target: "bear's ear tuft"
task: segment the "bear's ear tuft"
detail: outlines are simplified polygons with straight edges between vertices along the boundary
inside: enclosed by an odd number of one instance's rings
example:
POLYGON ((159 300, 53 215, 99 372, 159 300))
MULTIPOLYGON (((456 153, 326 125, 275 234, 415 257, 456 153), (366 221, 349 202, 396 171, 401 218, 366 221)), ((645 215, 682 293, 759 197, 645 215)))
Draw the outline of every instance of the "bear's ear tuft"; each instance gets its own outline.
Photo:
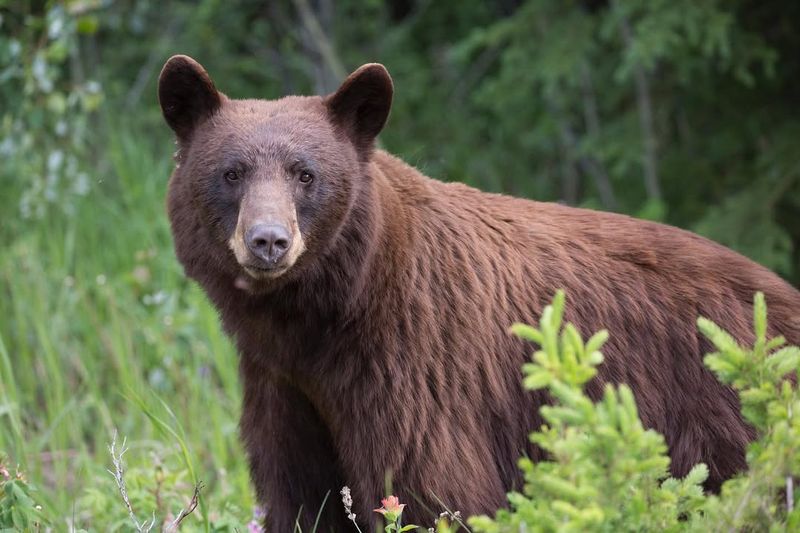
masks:
POLYGON ((325 103, 332 121, 337 125, 343 128, 359 150, 368 151, 372 146, 374 140, 385 124, 391 107, 393 92, 392 80, 384 65, 371 63, 362 66, 352 73, 343 83, 337 91, 326 98, 325 103))
POLYGON ((221 106, 222 96, 216 89, 210 77, 201 65, 193 59, 184 55, 174 55, 166 62, 160 74, 158 85, 158 96, 163 115, 167 123, 175 132, 180 140, 187 140, 194 129, 201 121, 210 116, 221 106))

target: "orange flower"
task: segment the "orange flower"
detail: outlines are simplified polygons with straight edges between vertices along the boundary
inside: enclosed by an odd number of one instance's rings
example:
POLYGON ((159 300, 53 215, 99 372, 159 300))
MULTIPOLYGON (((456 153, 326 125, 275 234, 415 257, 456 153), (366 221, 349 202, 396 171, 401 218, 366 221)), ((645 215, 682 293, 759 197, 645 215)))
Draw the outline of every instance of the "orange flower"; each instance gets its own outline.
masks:
POLYGON ((390 522, 395 522, 402 512, 406 504, 400 504, 399 500, 395 495, 391 495, 381 500, 382 507, 378 509, 374 509, 375 512, 382 514, 390 522))

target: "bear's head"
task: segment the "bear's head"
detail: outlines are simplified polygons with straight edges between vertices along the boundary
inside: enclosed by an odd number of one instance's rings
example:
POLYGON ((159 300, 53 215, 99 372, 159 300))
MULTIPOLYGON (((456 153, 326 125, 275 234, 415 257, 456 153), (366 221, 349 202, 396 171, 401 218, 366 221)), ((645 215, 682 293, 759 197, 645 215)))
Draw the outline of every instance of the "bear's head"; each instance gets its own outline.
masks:
POLYGON ((176 167, 169 185, 168 209, 178 256, 188 275, 200 281, 230 277, 240 289, 263 292, 297 278, 312 262, 320 260, 334 243, 366 179, 366 168, 377 136, 388 118, 393 90, 391 78, 382 64, 366 64, 352 73, 335 93, 324 97, 289 96, 276 100, 234 100, 219 92, 203 67, 188 56, 174 56, 167 61, 159 77, 158 95, 163 115, 177 137, 176 167))

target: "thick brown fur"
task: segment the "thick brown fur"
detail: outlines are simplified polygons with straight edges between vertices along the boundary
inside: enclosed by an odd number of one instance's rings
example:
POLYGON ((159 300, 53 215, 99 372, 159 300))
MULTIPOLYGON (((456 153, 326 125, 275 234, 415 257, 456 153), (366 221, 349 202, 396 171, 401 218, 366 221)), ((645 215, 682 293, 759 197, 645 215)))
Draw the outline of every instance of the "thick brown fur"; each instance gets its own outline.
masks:
POLYGON ((709 489, 745 467, 744 451, 754 432, 743 422, 736 393, 718 382, 701 360, 712 347, 696 330, 696 317, 707 316, 745 343, 750 343, 753 293, 765 292, 772 332, 800 344, 800 293, 776 275, 735 252, 686 231, 625 216, 484 193, 464 185, 433 180, 371 144, 388 112, 392 84, 382 67, 372 66, 345 82, 344 90, 358 89, 356 96, 290 97, 274 101, 229 99, 217 92, 201 67, 186 57, 176 57, 162 71, 164 94, 178 97, 166 113, 179 138, 178 165, 170 181, 168 205, 177 254, 188 275, 205 289, 238 347, 244 391, 241 430, 259 500, 267 506, 266 531, 290 531, 300 508, 300 524, 308 531, 326 493, 331 492, 322 518, 323 530, 351 531, 337 494, 343 484, 351 487, 355 512, 365 532, 374 526, 387 472, 399 497, 408 504, 404 521, 429 526, 444 504, 465 514, 490 513, 504 505, 506 492, 522 483, 516 463, 521 454, 542 458, 526 437, 542 423, 537 411, 547 398, 522 389, 520 368, 534 348, 508 334, 513 322, 534 323, 559 287, 568 293, 566 317, 586 336, 605 327, 611 332, 599 374, 587 389, 597 399, 605 383, 628 383, 634 391, 644 424, 666 435, 674 475, 682 476, 698 461, 710 466, 709 489), (275 200, 294 205, 305 249, 290 269, 275 279, 245 274, 230 246, 243 196, 258 187, 274 187, 275 200), (306 156, 314 160, 315 176, 310 189, 294 183, 285 161, 306 156), (221 176, 229 165, 245 165, 246 189, 227 190, 221 176), (201 89, 188 91, 187 117, 179 120, 182 87, 198 79, 201 89))

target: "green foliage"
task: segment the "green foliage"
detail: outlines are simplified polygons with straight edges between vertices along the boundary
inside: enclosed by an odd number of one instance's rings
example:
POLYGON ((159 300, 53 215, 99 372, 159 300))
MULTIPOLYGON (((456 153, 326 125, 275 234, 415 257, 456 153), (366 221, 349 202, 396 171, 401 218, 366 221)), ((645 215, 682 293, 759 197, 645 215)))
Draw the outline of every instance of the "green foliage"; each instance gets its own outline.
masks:
MULTIPOLYGON (((205 513, 201 508, 193 509, 192 499, 197 482, 192 480, 192 473, 183 462, 180 452, 170 447, 156 446, 145 447, 140 445, 137 449, 118 448, 116 452, 121 462, 119 473, 125 483, 126 495, 139 523, 154 524, 153 531, 174 531, 170 527, 182 510, 194 509, 181 523, 181 529, 191 531, 210 531, 218 533, 241 531, 245 526, 242 517, 247 515, 237 504, 235 498, 225 501, 219 498, 214 499, 215 507, 213 512, 205 513)), ((76 510, 85 516, 92 517, 96 528, 97 517, 102 517, 103 531, 130 531, 133 525, 132 519, 121 495, 117 480, 112 474, 92 479, 75 504, 76 510)), ((198 489, 199 501, 203 500, 202 483, 198 489)), ((110 466, 109 472, 115 474, 115 466, 110 466)))
POLYGON ((38 532, 46 529, 49 524, 44 515, 42 506, 37 502, 37 489, 27 481, 22 473, 18 472, 12 473, 7 462, 7 458, 0 453, 0 531, 27 531, 38 532))
POLYGON ((600 350, 608 335, 602 331, 584 343, 571 323, 562 327, 564 293, 559 291, 552 305, 545 307, 538 328, 516 324, 511 331, 540 346, 524 369, 526 387, 533 390, 547 388, 554 402, 540 409, 546 424, 531 435, 531 440, 549 454, 547 460, 536 463, 524 457, 520 462, 526 483, 521 493, 509 493, 510 510, 500 510, 494 519, 484 516, 469 519, 476 532, 495 533, 524 531, 619 531, 794 530, 800 523, 795 497, 789 493, 787 504, 781 502, 783 491, 800 469, 800 422, 792 413, 800 409, 800 396, 786 375, 800 371, 800 347, 787 347, 783 338, 767 339, 766 303, 762 294, 756 294, 754 315, 755 345, 751 350, 741 346, 727 333, 703 317, 698 322, 701 331, 718 349, 704 360, 723 382, 731 385, 739 391, 744 416, 759 432, 759 439, 748 448, 748 472, 724 483, 721 496, 703 494, 701 483, 708 477, 706 465, 698 464, 682 479, 668 478, 669 459, 663 437, 652 430, 646 430, 639 419, 633 394, 627 386, 606 386, 602 400, 594 404, 582 390, 603 360, 600 350))
POLYGON ((759 432, 760 438, 748 448, 747 459, 749 469, 747 475, 726 482, 723 486, 721 497, 711 497, 705 507, 708 522, 726 530, 778 531, 792 531, 800 527, 800 499, 784 491, 791 486, 800 469, 800 418, 794 414, 800 412, 800 395, 788 376, 797 378, 800 371, 800 347, 786 346, 783 337, 771 338, 767 336, 767 308, 763 294, 759 293, 755 296, 754 328, 756 340, 752 349, 743 347, 711 321, 700 317, 698 325, 703 334, 713 342, 717 351, 705 357, 705 362, 723 382, 731 384, 738 390, 745 418, 759 432))
POLYGON ((46 2, 43 10, 32 10, 27 2, 3 2, 0 20, 0 101, 7 103, 0 112, 0 154, 5 162, 0 172, 0 180, 18 191, 19 214, 24 218, 43 218, 54 209, 74 214, 76 207, 73 197, 86 195, 91 185, 87 158, 87 136, 90 126, 90 113, 99 107, 103 100, 101 86, 95 79, 80 77, 67 66, 76 50, 79 36, 92 33, 94 28, 87 18, 79 15, 70 2, 46 2), (25 183, 15 178, 26 176, 25 183))

